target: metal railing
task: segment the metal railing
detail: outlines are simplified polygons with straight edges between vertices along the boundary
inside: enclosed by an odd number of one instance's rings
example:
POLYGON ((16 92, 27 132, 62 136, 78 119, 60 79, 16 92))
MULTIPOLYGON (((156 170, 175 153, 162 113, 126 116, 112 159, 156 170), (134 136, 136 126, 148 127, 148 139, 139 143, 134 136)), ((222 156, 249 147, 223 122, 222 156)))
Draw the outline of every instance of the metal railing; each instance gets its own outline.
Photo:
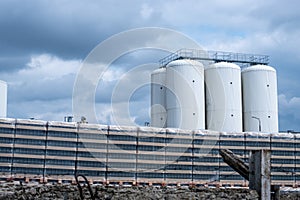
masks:
POLYGON ((248 65, 260 64, 267 65, 269 62, 269 56, 265 55, 252 54, 236 53, 231 52, 215 51, 208 51, 197 49, 181 49, 171 54, 160 60, 159 61, 160 66, 163 67, 167 65, 169 63, 175 60, 184 59, 200 60, 207 61, 221 62, 222 61, 235 63, 243 66, 248 65))

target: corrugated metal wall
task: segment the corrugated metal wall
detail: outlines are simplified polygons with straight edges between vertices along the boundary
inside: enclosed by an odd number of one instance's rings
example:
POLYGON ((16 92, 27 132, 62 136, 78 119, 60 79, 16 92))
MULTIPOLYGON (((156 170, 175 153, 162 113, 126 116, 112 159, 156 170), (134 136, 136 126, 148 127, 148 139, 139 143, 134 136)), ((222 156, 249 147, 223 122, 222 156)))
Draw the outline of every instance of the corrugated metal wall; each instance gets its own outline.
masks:
POLYGON ((187 183, 191 182, 205 184, 211 183, 234 184, 247 184, 244 179, 223 162, 219 154, 219 149, 229 149, 236 153, 247 162, 250 149, 270 149, 272 153, 272 184, 283 184, 294 185, 300 182, 299 174, 300 168, 300 135, 288 133, 269 134, 257 133, 230 133, 195 130, 168 129, 145 127, 111 126, 91 124, 84 124, 7 119, 0 119, 0 178, 15 177, 45 177, 49 179, 61 179, 72 180, 75 173, 83 174, 95 180, 104 181, 127 181, 148 182, 187 183))

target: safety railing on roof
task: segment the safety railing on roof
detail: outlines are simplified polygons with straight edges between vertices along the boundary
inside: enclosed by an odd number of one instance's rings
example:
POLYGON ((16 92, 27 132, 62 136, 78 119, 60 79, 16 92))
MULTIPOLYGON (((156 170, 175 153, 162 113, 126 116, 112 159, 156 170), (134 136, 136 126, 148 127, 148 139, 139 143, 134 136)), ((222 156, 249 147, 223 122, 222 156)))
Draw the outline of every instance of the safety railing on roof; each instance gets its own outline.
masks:
POLYGON ((265 55, 252 54, 236 53, 231 52, 215 51, 208 51, 197 49, 181 49, 177 51, 176 52, 169 55, 159 61, 160 66, 163 67, 167 65, 169 63, 175 60, 184 59, 201 60, 205 61, 222 62, 222 61, 234 63, 238 64, 242 66, 252 65, 259 64, 267 65, 269 62, 269 56, 265 55))

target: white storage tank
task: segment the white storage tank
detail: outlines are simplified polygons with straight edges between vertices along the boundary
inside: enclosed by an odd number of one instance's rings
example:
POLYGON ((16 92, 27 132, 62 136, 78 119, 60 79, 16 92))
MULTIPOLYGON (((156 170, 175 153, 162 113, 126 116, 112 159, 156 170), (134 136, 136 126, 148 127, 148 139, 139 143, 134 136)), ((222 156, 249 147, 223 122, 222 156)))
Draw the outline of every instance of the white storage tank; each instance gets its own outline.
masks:
POLYGON ((242 70, 242 79, 243 101, 244 131, 254 131, 272 133, 278 133, 278 112, 277 89, 277 83, 276 70, 272 67, 264 65, 255 65, 246 68, 242 70))
POLYGON ((203 64, 193 60, 183 59, 181 60, 176 60, 169 63, 166 68, 166 97, 167 119, 167 127, 179 128, 186 129, 205 129, 205 106, 204 83, 204 68, 203 64))
POLYGON ((152 72, 151 77, 151 126, 154 127, 158 127, 162 128, 166 127, 166 115, 167 117, 166 108, 166 68, 160 68, 152 72))
POLYGON ((206 121, 207 129, 216 131, 231 132, 242 132, 242 107, 241 74, 241 70, 239 66, 232 63, 222 62, 212 64, 205 68, 205 75, 206 97, 206 121))
POLYGON ((0 117, 5 118, 7 117, 7 83, 3 81, 0 80, 0 117))

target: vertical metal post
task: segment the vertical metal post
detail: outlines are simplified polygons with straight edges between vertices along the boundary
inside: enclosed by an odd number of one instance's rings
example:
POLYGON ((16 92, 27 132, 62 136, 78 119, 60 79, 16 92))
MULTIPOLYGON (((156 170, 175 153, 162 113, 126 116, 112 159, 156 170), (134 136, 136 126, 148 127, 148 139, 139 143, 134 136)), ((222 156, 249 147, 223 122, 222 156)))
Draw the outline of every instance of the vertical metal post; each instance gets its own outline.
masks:
POLYGON ((45 148, 44 153, 43 168, 43 183, 45 183, 46 169, 46 161, 47 157, 48 141, 48 132, 49 122, 47 122, 46 125, 46 130, 45 135, 46 133, 45 138, 45 148))
POLYGON ((296 136, 295 133, 293 138, 294 140, 293 144, 294 142, 294 167, 293 174, 294 182, 294 186, 296 186, 297 182, 296 174, 297 166, 297 161, 296 163, 297 159, 297 156, 296 158, 297 152, 296 146, 297 148, 296 143, 296 136))
POLYGON ((76 144, 75 159, 75 164, 74 168, 75 167, 74 173, 76 176, 78 169, 78 156, 79 142, 79 131, 80 123, 77 123, 76 138, 76 144))
POLYGON ((165 140, 164 144, 165 142, 164 155, 164 161, 163 174, 163 178, 165 182, 166 179, 166 166, 167 168, 166 163, 166 156, 167 142, 167 129, 165 132, 165 140))
POLYGON ((138 126, 137 130, 136 141, 136 150, 135 154, 136 153, 135 168, 135 181, 137 184, 137 180, 138 176, 137 178, 138 174, 138 154, 139 150, 138 152, 139 138, 139 132, 140 128, 138 126))
MULTIPOLYGON (((218 159, 218 182, 221 183, 221 161, 222 161, 220 157, 218 159)), ((218 137, 218 151, 222 150, 221 149, 221 135, 219 132, 218 137)))
POLYGON ((15 148, 16 139, 17 129, 17 119, 15 119, 14 128, 14 135, 13 140, 12 153, 11 168, 11 177, 13 176, 14 168, 14 164, 15 148))
POLYGON ((192 175, 191 180, 192 178, 192 184, 194 181, 194 159, 195 153, 194 152, 195 150, 194 147, 195 149, 194 144, 194 137, 195 131, 193 131, 192 134, 192 169, 191 170, 192 174, 190 175, 192 175))
POLYGON ((252 150, 251 152, 249 166, 249 182, 250 180, 249 187, 251 189, 255 189, 258 193, 260 197, 261 200, 270 200, 271 198, 271 173, 270 168, 271 166, 270 161, 271 155, 271 151, 266 149, 262 149, 264 150, 252 150))
POLYGON ((109 135, 110 127, 109 125, 107 130, 106 145, 106 156, 105 171, 105 180, 107 183, 108 179, 107 181, 108 177, 108 158, 109 150, 108 152, 109 144, 109 135))
MULTIPOLYGON (((247 157, 246 158, 247 154, 247 150, 246 146, 247 148, 246 134, 247 133, 243 133, 243 138, 244 136, 243 140, 244 138, 244 162, 247 163, 246 159, 247 157)), ((246 186, 246 184, 247 180, 244 178, 244 182, 246 186)), ((248 161, 249 163, 249 159, 248 157, 248 161)))

